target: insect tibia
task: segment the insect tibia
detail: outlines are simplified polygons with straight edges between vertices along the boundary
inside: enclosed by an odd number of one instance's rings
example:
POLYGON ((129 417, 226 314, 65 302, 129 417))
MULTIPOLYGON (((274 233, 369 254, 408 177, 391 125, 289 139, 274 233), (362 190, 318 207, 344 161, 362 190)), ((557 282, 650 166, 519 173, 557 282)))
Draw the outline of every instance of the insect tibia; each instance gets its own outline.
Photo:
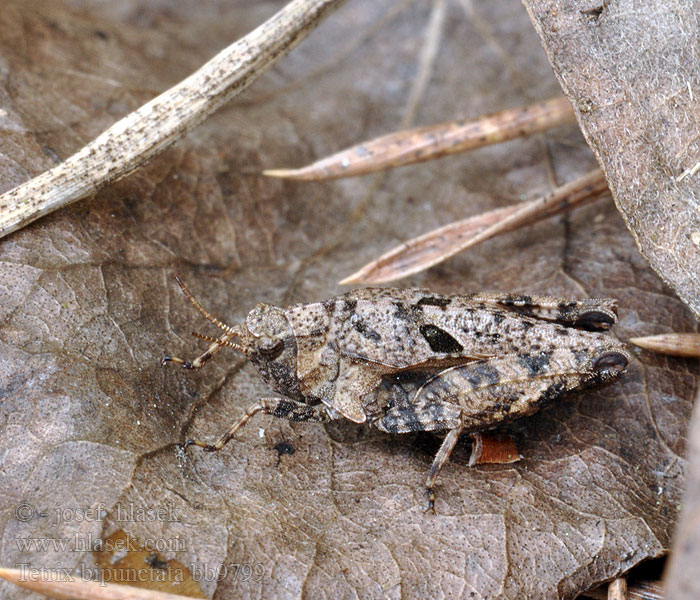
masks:
POLYGON ((190 369, 194 368, 191 362, 185 360, 178 357, 174 357, 167 355, 161 359, 161 366, 166 366, 170 362, 181 365, 183 368, 190 369))
POLYGON ((430 513, 434 515, 436 514, 435 507, 435 503, 436 497, 435 493, 433 489, 427 486, 426 490, 428 498, 428 508, 424 512, 424 514, 430 513))
POLYGON ((211 444, 197 440, 189 439, 185 442, 184 448, 193 445, 200 447, 209 452, 213 452, 221 450, 249 420, 253 416, 261 411, 268 412, 274 410, 277 404, 276 399, 262 399, 258 402, 250 406, 242 416, 213 444, 211 444))
POLYGON ((198 440, 188 439, 182 446, 183 450, 193 445, 203 448, 206 452, 213 452, 219 449, 214 445, 202 442, 198 440))

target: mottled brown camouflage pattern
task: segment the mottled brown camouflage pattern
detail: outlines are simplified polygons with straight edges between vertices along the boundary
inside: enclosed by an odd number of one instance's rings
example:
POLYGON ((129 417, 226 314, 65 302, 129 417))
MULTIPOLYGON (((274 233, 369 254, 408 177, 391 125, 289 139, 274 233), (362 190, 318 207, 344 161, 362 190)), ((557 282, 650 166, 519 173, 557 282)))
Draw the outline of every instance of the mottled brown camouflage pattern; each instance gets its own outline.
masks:
POLYGON ((367 419, 360 398, 378 387, 382 377, 400 370, 457 365, 465 361, 500 356, 505 354, 550 352, 561 347, 603 347, 610 343, 610 336, 565 325, 587 320, 585 315, 595 315, 605 328, 615 322, 615 300, 568 300, 497 294, 476 294, 464 296, 441 296, 422 290, 383 288, 366 288, 320 303, 294 305, 284 311, 297 345, 297 375, 302 394, 307 398, 320 401, 349 420, 360 423, 367 419))
POLYGON ((229 327, 212 318, 191 296, 183 284, 183 290, 202 313, 226 332, 196 361, 165 357, 188 368, 198 368, 223 345, 242 350, 272 387, 286 398, 260 398, 214 445, 189 441, 208 450, 220 450, 255 413, 262 412, 295 421, 321 421, 343 417, 357 423, 367 423, 385 432, 449 431, 432 465, 426 485, 430 489, 461 433, 474 433, 534 412, 543 404, 582 386, 610 381, 625 371, 629 358, 622 344, 606 331, 616 320, 616 302, 611 299, 574 300, 506 294, 437 295, 422 289, 364 288, 323 302, 294 305, 285 309, 261 303, 250 312, 243 326, 229 327))

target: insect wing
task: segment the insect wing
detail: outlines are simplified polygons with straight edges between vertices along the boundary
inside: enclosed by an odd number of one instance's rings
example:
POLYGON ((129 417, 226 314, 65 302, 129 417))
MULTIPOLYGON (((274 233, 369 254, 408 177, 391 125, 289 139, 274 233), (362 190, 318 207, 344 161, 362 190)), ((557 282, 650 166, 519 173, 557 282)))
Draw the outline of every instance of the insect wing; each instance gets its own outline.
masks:
POLYGON ((460 412, 459 423, 466 431, 478 431, 533 413, 545 403, 553 400, 570 391, 600 379, 608 381, 623 372, 627 362, 627 354, 620 348, 612 346, 604 350, 578 350, 566 349, 529 355, 509 355, 452 367, 438 373, 421 386, 411 400, 390 408, 378 423, 380 429, 394 432, 456 428, 455 411, 460 412))

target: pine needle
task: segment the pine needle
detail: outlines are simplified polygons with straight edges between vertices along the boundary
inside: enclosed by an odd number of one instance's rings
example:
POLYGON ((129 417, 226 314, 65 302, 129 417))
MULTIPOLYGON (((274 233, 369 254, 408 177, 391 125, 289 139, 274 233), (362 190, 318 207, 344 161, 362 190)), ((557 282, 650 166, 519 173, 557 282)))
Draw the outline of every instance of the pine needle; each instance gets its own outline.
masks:
POLYGON ((33 591, 58 600, 201 600, 195 598, 118 584, 98 582, 81 579, 77 576, 71 577, 65 575, 61 570, 43 569, 31 569, 27 570, 0 568, 0 577, 25 589, 33 591))
POLYGON ((298 169, 270 169, 262 172, 266 176, 302 180, 322 180, 362 175, 394 167, 430 160, 451 154, 467 151, 543 131, 564 123, 574 122, 574 114, 567 98, 559 97, 527 106, 483 116, 471 121, 461 120, 396 132, 357 145, 298 169))
POLYGON ((684 357, 700 357, 700 334, 696 333, 669 333, 659 335, 631 338, 629 342, 647 350, 668 355, 684 357))
POLYGON ((374 284, 392 281, 420 272, 470 247, 496 236, 542 220, 564 210, 592 201, 607 191, 607 183, 601 171, 597 169, 556 189, 548 195, 508 207, 498 209, 452 223, 401 244, 342 280, 339 284, 374 284))

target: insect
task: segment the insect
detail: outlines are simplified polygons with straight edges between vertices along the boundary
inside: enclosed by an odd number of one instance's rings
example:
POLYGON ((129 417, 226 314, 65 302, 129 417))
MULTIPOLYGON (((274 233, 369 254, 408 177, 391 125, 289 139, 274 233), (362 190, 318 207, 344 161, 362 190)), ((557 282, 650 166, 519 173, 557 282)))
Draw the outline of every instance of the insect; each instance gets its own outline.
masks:
POLYGON ((199 369, 224 346, 240 351, 255 365, 264 380, 284 397, 259 398, 214 444, 189 439, 184 446, 195 445, 210 451, 220 451, 255 414, 261 412, 293 421, 325 421, 342 418, 392 433, 423 431, 447 431, 425 481, 433 504, 435 482, 461 434, 478 432, 539 410, 542 404, 583 386, 610 382, 624 372, 630 359, 622 344, 607 331, 616 321, 616 301, 611 299, 574 300, 506 294, 437 295, 425 290, 382 288, 359 289, 323 302, 299 304, 284 308, 262 303, 252 308, 244 324, 227 326, 203 308, 179 278, 175 278, 186 296, 202 315, 223 331, 220 337, 192 334, 211 343, 207 351, 191 362, 172 356, 163 357, 162 364, 173 362, 189 369, 199 369))

